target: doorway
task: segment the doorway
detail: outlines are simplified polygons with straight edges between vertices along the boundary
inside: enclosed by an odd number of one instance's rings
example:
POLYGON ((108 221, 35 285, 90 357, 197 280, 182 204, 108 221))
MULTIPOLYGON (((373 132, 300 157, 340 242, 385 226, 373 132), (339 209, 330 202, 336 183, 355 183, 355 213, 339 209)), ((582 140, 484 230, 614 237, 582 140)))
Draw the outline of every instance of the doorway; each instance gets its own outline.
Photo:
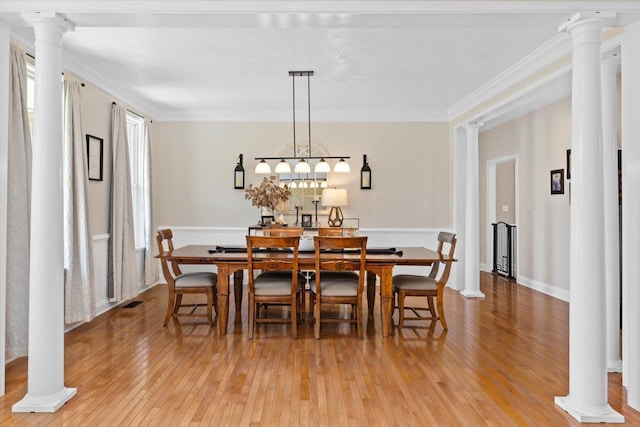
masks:
MULTIPOLYGON (((492 257, 493 251, 493 231, 492 224, 501 221, 511 225, 519 225, 519 173, 518 154, 506 156, 487 161, 486 174, 486 222, 485 226, 486 234, 486 259, 487 265, 492 265, 493 261, 492 257)), ((519 258, 519 246, 518 239, 516 239, 515 256, 516 263, 519 258)), ((517 279, 517 268, 516 270, 516 281, 517 279)))

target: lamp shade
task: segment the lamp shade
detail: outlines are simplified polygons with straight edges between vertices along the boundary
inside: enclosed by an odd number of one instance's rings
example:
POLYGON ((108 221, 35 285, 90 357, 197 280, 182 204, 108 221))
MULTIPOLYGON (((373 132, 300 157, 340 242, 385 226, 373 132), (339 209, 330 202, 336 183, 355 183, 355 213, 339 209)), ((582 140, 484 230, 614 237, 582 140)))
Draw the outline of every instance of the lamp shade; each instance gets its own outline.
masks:
POLYGON ((335 164, 334 168, 334 172, 339 173, 348 173, 350 172, 350 168, 348 163, 342 158, 335 164))
POLYGON ((329 164, 326 162, 324 158, 321 158, 319 162, 316 164, 314 169, 315 173, 326 173, 331 172, 331 168, 329 164))
POLYGON ((284 173, 291 173, 291 168, 289 164, 283 159, 281 159, 281 161, 276 165, 275 169, 275 173, 281 174, 284 173))
POLYGON ((322 205, 332 207, 342 207, 347 206, 348 202, 346 189, 327 189, 322 190, 322 205))
POLYGON ((295 173, 304 174, 310 173, 311 171, 309 164, 303 159, 302 159, 296 164, 294 169, 295 173))
POLYGON ((259 174, 270 174, 271 172, 271 168, 269 164, 263 159, 256 165, 254 173, 259 174))

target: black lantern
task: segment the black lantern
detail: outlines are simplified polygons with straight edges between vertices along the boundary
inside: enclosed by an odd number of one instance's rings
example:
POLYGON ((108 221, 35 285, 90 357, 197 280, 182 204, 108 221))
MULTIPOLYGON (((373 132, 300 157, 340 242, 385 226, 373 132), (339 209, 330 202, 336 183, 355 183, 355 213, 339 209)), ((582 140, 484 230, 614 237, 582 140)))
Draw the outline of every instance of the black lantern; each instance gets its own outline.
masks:
POLYGON ((238 161, 234 171, 234 189, 244 189, 245 187, 244 175, 243 158, 243 154, 239 154, 238 161))
POLYGON ((363 165, 360 172, 361 184, 361 189, 371 189, 371 169, 367 161, 367 156, 365 153, 363 156, 363 165))

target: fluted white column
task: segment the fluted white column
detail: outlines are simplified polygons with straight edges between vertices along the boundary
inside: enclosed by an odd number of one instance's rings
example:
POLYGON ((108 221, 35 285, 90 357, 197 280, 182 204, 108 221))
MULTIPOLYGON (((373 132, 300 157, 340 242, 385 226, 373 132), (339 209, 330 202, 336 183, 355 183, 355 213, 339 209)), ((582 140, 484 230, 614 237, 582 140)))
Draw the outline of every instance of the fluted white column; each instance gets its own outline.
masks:
POLYGON ((569 353, 569 395, 555 398, 555 403, 581 422, 624 422, 624 417, 612 409, 608 404, 606 353, 605 349, 606 333, 604 270, 604 228, 602 154, 602 118, 600 64, 601 33, 604 23, 602 14, 588 13, 579 13, 561 26, 560 30, 570 33, 573 43, 572 100, 572 201, 570 209, 570 268, 569 353))
POLYGON ((27 395, 13 406, 13 412, 54 412, 76 394, 76 389, 64 387, 64 291, 63 236, 62 144, 62 38, 64 33, 73 28, 68 22, 55 13, 36 13, 23 17, 33 24, 35 35, 35 88, 35 116, 32 157, 31 242, 30 265, 28 376, 27 395))
POLYGON ((605 287, 606 299, 606 342, 607 368, 608 372, 622 372, 622 361, 620 357, 620 292, 619 221, 617 139, 617 86, 616 82, 619 63, 619 58, 611 56, 601 61, 602 113, 603 146, 602 159, 603 170, 604 224, 605 287))
POLYGON ((478 138, 479 130, 483 123, 478 121, 474 121, 464 126, 467 132, 466 192, 465 213, 464 251, 465 263, 465 286, 461 294, 466 297, 481 298, 485 296, 480 290, 479 277, 480 273, 479 250, 479 173, 478 138))
POLYGON ((623 384, 627 390, 627 404, 640 412, 640 286, 638 285, 640 276, 640 226, 638 220, 640 216, 640 78, 640 21, 626 27, 622 40, 622 171, 622 242, 623 322, 623 384))

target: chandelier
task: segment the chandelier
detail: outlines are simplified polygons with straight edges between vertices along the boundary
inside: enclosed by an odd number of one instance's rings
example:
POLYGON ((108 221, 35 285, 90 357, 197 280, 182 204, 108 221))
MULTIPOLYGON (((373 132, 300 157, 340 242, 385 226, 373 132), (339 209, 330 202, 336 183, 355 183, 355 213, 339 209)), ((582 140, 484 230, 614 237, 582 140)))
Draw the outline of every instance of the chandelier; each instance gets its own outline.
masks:
POLYGON ((292 78, 293 108, 293 156, 289 157, 256 157, 255 160, 259 160, 255 168, 255 173, 260 174, 271 174, 271 167, 267 160, 279 160, 275 167, 275 173, 279 174, 286 173, 291 173, 292 169, 288 160, 293 160, 295 164, 293 171, 299 174, 307 174, 311 172, 310 160, 319 160, 314 167, 314 173, 324 173, 331 172, 331 167, 326 159, 339 159, 333 168, 333 172, 340 173, 346 173, 350 172, 349 164, 344 160, 351 158, 348 156, 311 156, 311 131, 310 108, 310 77, 314 75, 314 71, 289 71, 289 74, 292 78), (296 114, 295 77, 307 77, 308 125, 308 149, 307 156, 298 156, 296 148, 296 114))

